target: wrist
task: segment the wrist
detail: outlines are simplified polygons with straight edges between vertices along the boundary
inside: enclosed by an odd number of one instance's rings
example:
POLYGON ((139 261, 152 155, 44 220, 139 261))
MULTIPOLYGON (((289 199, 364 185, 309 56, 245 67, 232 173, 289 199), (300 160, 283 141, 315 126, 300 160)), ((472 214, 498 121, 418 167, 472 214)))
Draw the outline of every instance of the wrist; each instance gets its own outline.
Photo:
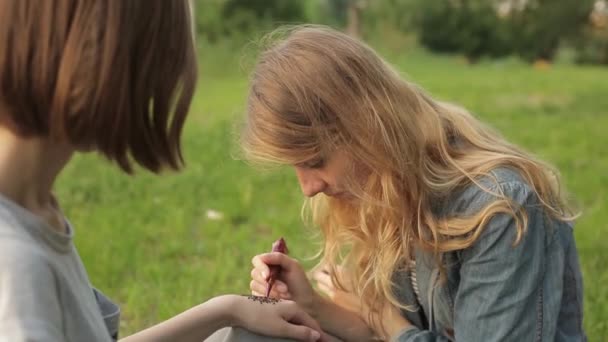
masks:
POLYGON ((305 310, 307 311, 310 316, 317 320, 324 315, 322 314, 325 310, 328 303, 326 298, 320 295, 315 291, 312 296, 312 298, 309 304, 305 306, 305 310))
POLYGON ((242 297, 237 295, 222 295, 217 297, 212 298, 202 305, 203 306, 202 311, 212 310, 216 312, 217 322, 217 327, 222 328, 232 326, 236 326, 240 324, 240 320, 237 314, 239 310, 235 310, 238 305, 238 300, 242 297))
POLYGON ((361 317, 360 313, 348 310, 335 303, 330 299, 317 293, 313 298, 313 311, 311 315, 314 319, 318 321, 324 331, 345 341, 368 341, 374 336, 373 332, 368 326, 366 321, 361 317))

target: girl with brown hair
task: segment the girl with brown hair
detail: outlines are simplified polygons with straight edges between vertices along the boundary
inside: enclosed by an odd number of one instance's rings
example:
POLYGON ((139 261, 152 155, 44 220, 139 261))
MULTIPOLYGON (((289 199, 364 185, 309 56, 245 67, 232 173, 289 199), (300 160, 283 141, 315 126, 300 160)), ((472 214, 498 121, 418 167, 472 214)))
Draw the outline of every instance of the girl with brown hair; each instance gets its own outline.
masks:
MULTIPOLYGON (((73 243, 73 228, 62 213, 59 201, 51 194, 55 180, 75 153, 93 151, 100 153, 130 174, 135 164, 155 173, 164 168, 179 169, 182 164, 180 137, 197 78, 190 5, 189 0, 2 0, 0 4, 0 341, 108 341, 118 333, 118 308, 90 284, 87 274, 73 243)), ((320 330, 316 322, 295 303, 285 300, 272 305, 261 305, 242 296, 227 295, 214 298, 166 321, 125 339, 129 341, 201 341, 218 329, 227 326, 237 326, 268 335, 311 341, 319 340, 320 330)))

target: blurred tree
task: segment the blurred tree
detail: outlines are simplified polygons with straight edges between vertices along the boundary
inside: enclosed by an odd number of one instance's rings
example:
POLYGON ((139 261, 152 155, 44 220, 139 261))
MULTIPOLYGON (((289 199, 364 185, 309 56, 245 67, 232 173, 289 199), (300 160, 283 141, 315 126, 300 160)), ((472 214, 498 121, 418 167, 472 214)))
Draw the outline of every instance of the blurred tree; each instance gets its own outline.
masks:
POLYGON ((574 37, 580 37, 587 22, 595 0, 424 0, 418 0, 417 13, 414 19, 421 44, 434 51, 464 53, 472 62, 483 56, 497 57, 512 53, 516 53, 528 62, 540 59, 549 60, 553 59, 561 42, 574 37))
POLYGON ((319 8, 326 13, 323 20, 327 24, 344 28, 347 33, 355 37, 361 37, 363 24, 362 12, 368 5, 368 0, 318 0, 320 5, 319 8))
POLYGON ((419 0, 417 8, 418 13, 413 20, 419 35, 419 42, 433 51, 453 53, 463 53, 469 60, 474 61, 485 55, 496 57, 510 53, 509 40, 509 31, 507 22, 498 16, 494 1, 484 0, 455 0, 451 1, 433 0, 419 0))
POLYGON ((575 39, 573 45, 577 50, 576 62, 583 63, 603 64, 608 65, 608 0, 597 0, 594 5, 594 8, 590 16, 589 22, 583 30, 582 39, 575 39))
POLYGON ((340 27, 345 27, 347 20, 347 11, 348 5, 350 0, 319 0, 320 4, 320 10, 326 14, 323 17, 323 22, 330 25, 340 27))
POLYGON ((223 10, 223 18, 230 18, 239 15, 239 12, 249 12, 259 19, 264 20, 271 20, 277 22, 300 22, 305 21, 305 16, 303 4, 302 0, 226 0, 223 10))
POLYGON ((204 3, 200 1, 193 1, 197 35, 201 38, 214 44, 224 33, 224 29, 222 21, 222 11, 225 0, 205 0, 204 3))
POLYGON ((278 23, 305 22, 307 17, 301 0, 194 0, 194 6, 197 32, 200 37, 212 43, 225 36, 248 35, 278 23))
POLYGON ((553 59, 561 42, 565 39, 570 39, 574 37, 580 37, 583 29, 588 22, 595 0, 528 0, 521 10, 513 10, 509 17, 513 34, 513 46, 518 55, 529 61, 540 59, 549 60, 553 59))
POLYGON ((369 15, 370 20, 375 25, 382 23, 383 24, 387 24, 403 32, 407 32, 414 29, 412 21, 419 9, 420 4, 420 0, 385 0, 381 1, 369 1, 369 10, 365 13, 369 15))
POLYGON ((361 37, 362 27, 361 13, 366 5, 366 1, 362 0, 349 0, 347 3, 347 21, 346 32, 350 35, 354 37, 361 37))

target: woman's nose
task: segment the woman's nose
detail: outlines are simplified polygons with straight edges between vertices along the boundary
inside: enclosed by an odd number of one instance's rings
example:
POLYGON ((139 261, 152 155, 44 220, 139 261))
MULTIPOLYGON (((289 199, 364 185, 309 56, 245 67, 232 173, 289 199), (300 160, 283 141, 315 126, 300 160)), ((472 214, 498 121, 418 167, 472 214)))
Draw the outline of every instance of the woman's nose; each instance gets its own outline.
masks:
POLYGON ((325 190, 327 184, 322 178, 318 176, 314 170, 296 167, 296 174, 303 194, 308 197, 312 197, 321 192, 325 190))

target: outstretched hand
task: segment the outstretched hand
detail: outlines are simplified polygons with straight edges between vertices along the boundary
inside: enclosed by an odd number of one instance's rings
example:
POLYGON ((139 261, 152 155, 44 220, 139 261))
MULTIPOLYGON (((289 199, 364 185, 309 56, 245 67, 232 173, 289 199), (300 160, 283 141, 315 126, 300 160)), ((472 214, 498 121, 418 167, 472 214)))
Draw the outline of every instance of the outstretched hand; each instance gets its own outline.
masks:
POLYGON ((320 326, 313 318, 294 302, 288 300, 268 299, 264 297, 242 296, 236 296, 234 315, 235 320, 233 325, 244 328, 255 333, 268 336, 294 339, 301 341, 326 341, 320 326))

